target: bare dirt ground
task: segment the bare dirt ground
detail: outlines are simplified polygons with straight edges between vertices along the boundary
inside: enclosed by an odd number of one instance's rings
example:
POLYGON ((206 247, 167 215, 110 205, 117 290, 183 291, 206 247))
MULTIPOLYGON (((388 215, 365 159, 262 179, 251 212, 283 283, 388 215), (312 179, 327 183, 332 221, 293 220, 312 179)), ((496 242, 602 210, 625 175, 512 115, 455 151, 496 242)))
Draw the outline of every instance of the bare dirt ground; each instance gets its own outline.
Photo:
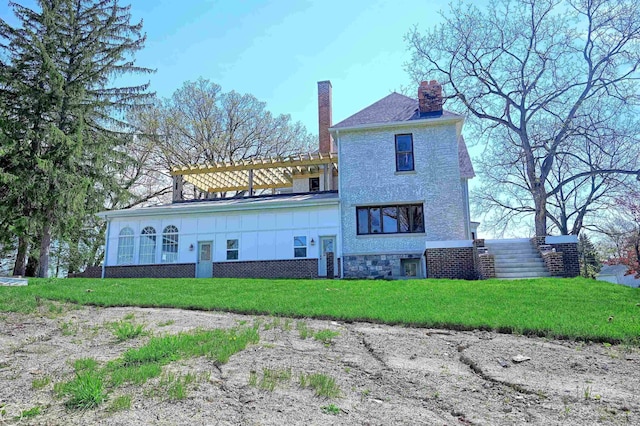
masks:
POLYGON ((464 332, 313 320, 289 320, 211 312, 162 309, 70 307, 50 305, 39 314, 0 314, 0 389, 0 424, 84 425, 88 424, 111 425, 149 424, 168 425, 404 425, 469 425, 640 424, 640 352, 638 348, 540 339, 478 331, 464 332), (90 356, 102 363, 118 358, 126 349, 143 345, 150 336, 117 343, 108 324, 133 313, 135 323, 144 324, 154 335, 171 334, 202 328, 229 328, 261 320, 260 342, 232 356, 228 363, 218 366, 204 357, 182 360, 166 366, 165 370, 196 373, 197 380, 189 386, 187 398, 175 400, 160 392, 149 392, 159 385, 157 377, 142 385, 118 387, 100 407, 83 411, 71 411, 53 393, 53 384, 73 378, 72 361, 90 356), (330 400, 315 396, 313 390, 299 387, 298 375, 319 372, 336 378, 342 396, 330 400), (262 372, 264 368, 292 371, 292 379, 280 383, 271 391, 250 385, 250 371, 262 372), (340 333, 329 346, 312 338, 302 339, 295 327, 301 321, 314 331, 329 329, 340 333), (132 395, 131 409, 112 411, 109 403, 120 395, 132 395), (20 420, 15 414, 36 406, 42 407, 40 415, 20 420), (33 389, 34 380, 46 381, 47 376, 52 381, 40 389, 33 389), (518 363, 512 360, 517 354, 531 359, 518 363), (322 408, 333 404, 333 412, 322 408))

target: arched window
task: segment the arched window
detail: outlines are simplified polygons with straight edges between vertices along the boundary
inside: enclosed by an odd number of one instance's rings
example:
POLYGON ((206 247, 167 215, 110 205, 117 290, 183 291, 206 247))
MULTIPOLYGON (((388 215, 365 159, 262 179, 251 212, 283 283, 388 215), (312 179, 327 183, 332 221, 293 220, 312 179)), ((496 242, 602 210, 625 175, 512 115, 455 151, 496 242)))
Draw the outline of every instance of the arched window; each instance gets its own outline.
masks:
POLYGON ((163 232, 162 247, 162 254, 161 259, 162 263, 168 263, 177 262, 178 258, 178 243, 179 239, 177 227, 170 225, 165 228, 163 232))
POLYGON ((117 264, 132 264, 134 259, 134 233, 132 229, 128 227, 126 227, 121 230, 119 234, 118 249, 118 253, 117 264))
POLYGON ((141 233, 140 239, 139 256, 139 264, 151 264, 155 263, 156 255, 156 232, 154 228, 148 226, 143 229, 141 233))

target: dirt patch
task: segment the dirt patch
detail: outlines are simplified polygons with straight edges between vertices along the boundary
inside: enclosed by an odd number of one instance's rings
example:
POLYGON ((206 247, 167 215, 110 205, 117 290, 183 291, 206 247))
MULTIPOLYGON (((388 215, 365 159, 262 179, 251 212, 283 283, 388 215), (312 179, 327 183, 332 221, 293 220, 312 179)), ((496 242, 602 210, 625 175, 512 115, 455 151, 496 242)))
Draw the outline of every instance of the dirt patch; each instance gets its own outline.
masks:
POLYGON ((476 331, 462 332, 355 323, 263 317, 167 309, 113 308, 80 308, 51 304, 38 315, 0 314, 0 405, 4 405, 0 424, 83 424, 118 425, 138 424, 183 425, 216 424, 220 425, 343 424, 376 425, 403 424, 465 425, 559 424, 640 424, 640 350, 631 347, 549 340, 476 331), (126 349, 146 344, 149 334, 118 343, 109 324, 127 318, 155 335, 174 334, 191 330, 250 326, 259 320, 260 342, 232 356, 228 363, 220 365, 202 357, 181 360, 164 367, 165 374, 194 375, 183 399, 172 397, 157 377, 142 385, 127 385, 111 391, 107 401, 95 409, 76 411, 65 408, 64 399, 55 397, 54 385, 74 378, 73 360, 91 357, 102 363, 117 359, 126 349), (312 388, 301 386, 299 376, 318 373, 334 379, 342 395, 337 398, 318 397, 312 388), (287 372, 288 376, 275 381, 271 390, 259 385, 266 372, 287 372), (313 339, 313 334, 324 329, 340 333, 324 341, 313 339), (130 399, 130 408, 118 410, 112 404, 123 396, 130 399), (41 412, 20 420, 16 415, 38 406, 41 412), (517 363, 513 360, 518 354, 530 359, 517 363))

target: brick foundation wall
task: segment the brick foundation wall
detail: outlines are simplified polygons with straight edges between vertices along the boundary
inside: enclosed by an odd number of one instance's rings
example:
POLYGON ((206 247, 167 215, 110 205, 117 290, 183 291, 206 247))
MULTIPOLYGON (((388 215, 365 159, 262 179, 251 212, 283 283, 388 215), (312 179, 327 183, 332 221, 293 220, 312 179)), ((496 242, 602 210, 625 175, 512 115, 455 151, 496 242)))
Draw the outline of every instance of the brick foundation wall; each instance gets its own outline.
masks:
POLYGON ((551 244, 553 248, 555 248, 557 252, 561 252, 563 256, 563 260, 564 270, 563 277, 575 277, 579 276, 580 272, 579 265, 579 258, 578 254, 577 243, 561 243, 559 244, 551 244))
POLYGON ((91 266, 93 267, 88 267, 82 272, 78 273, 74 273, 68 274, 68 278, 101 278, 102 274, 102 267, 100 266, 91 266))
POLYGON ((163 264, 141 265, 113 266, 107 266, 105 272, 105 278, 191 278, 195 277, 195 271, 196 265, 193 263, 185 263, 181 264, 163 264))
POLYGON ((545 265, 550 274, 555 277, 564 277, 565 271, 563 260, 563 253, 559 252, 547 252, 542 255, 545 265))
POLYGON ((213 277, 220 278, 318 278, 318 259, 290 259, 288 260, 252 261, 224 262, 213 262, 213 277))
POLYGON ((477 279, 476 269, 474 263, 474 247, 459 247, 457 248, 438 248, 428 249, 425 251, 427 267, 427 278, 433 278, 468 279, 477 279))

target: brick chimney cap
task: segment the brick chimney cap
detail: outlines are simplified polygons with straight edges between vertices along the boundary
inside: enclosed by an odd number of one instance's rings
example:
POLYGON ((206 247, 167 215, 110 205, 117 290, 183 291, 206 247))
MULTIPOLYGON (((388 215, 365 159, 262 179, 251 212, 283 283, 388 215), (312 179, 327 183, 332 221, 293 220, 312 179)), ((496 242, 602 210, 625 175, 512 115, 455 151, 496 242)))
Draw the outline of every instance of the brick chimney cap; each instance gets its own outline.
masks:
POLYGON ((330 86, 332 85, 330 80, 322 80, 324 81, 319 81, 316 83, 321 84, 329 84, 330 86))

